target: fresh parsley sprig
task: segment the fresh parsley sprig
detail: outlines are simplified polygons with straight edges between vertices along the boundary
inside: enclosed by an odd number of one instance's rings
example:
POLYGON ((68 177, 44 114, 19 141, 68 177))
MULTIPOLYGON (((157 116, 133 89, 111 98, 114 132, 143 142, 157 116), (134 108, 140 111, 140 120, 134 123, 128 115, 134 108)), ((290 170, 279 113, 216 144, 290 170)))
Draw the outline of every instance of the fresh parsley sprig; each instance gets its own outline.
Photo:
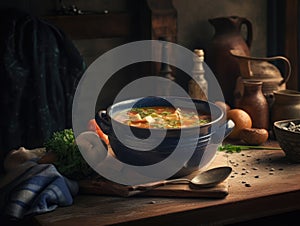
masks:
POLYGON ((264 150, 280 150, 282 149, 278 147, 260 146, 256 146, 242 145, 224 144, 225 145, 220 145, 218 148, 219 151, 225 151, 227 153, 238 153, 242 151, 243 150, 249 150, 253 149, 253 150, 257 149, 264 150))
POLYGON ((75 142, 75 137, 72 129, 64 129, 64 130, 56 132, 45 142, 45 146, 47 151, 52 151, 56 155, 57 159, 53 164, 54 164, 60 173, 69 178, 77 180, 82 179, 93 173, 92 169, 83 158, 77 145, 75 142))

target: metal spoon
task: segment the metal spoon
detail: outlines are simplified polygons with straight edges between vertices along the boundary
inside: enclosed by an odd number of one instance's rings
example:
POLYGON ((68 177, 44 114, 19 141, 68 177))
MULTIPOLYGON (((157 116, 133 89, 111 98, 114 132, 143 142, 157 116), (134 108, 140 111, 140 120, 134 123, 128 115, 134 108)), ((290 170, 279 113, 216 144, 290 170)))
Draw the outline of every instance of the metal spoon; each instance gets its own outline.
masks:
POLYGON ((229 176, 232 171, 232 168, 228 166, 221 166, 223 167, 218 167, 207 170, 200 173, 191 179, 186 178, 182 178, 166 180, 154 182, 152 182, 144 184, 132 186, 130 189, 132 191, 144 191, 151 190, 158 187, 170 184, 176 184, 189 183, 190 186, 194 188, 204 188, 213 187, 222 182, 229 176))

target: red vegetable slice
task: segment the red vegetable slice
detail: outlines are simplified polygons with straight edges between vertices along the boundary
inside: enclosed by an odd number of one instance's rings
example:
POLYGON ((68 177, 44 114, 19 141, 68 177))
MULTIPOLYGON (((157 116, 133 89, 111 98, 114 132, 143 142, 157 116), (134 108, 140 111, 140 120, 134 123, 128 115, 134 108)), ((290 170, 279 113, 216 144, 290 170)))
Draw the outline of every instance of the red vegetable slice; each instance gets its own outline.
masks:
POLYGON ((95 119, 91 119, 88 124, 88 129, 89 131, 93 131, 97 133, 101 140, 102 139, 105 143, 107 145, 109 144, 109 140, 107 135, 105 134, 104 133, 101 129, 96 122, 96 120, 95 119))

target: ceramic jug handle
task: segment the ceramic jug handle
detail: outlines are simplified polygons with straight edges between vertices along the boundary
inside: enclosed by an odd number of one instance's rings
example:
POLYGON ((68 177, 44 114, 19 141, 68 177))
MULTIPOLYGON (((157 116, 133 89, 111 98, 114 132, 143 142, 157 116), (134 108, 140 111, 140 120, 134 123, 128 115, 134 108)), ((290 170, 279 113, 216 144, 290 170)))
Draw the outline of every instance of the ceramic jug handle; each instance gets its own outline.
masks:
POLYGON ((273 60, 282 60, 285 64, 285 73, 284 73, 282 81, 278 84, 281 85, 285 83, 289 80, 291 73, 291 64, 289 60, 285 57, 281 56, 275 56, 275 57, 271 57, 271 59, 273 58, 273 60))
POLYGON ((289 60, 285 57, 281 56, 276 56, 272 57, 268 57, 264 58, 254 57, 250 59, 256 60, 260 60, 273 61, 277 61, 282 60, 285 64, 285 72, 282 77, 284 78, 280 81, 279 85, 281 85, 285 83, 289 80, 291 73, 291 64, 289 60))
POLYGON ((250 48, 252 43, 253 34, 252 30, 252 26, 251 22, 247 19, 246 18, 242 18, 242 22, 241 25, 244 24, 245 24, 247 29, 247 33, 246 42, 248 47, 250 48))
POLYGON ((267 57, 252 57, 241 55, 235 50, 230 50, 230 53, 234 56, 243 59, 248 60, 265 61, 275 61, 282 60, 285 64, 285 72, 282 77, 284 78, 279 82, 279 85, 281 85, 285 83, 289 80, 291 73, 291 64, 289 60, 285 57, 281 56, 267 57))

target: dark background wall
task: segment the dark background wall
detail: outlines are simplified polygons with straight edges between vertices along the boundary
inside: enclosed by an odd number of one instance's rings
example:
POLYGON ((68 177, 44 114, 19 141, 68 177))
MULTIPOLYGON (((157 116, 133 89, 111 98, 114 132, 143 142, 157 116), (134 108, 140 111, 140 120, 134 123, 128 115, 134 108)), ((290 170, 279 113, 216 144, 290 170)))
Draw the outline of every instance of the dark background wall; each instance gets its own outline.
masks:
MULTIPOLYGON (((267 52, 267 0, 220 0, 216 1, 206 0, 173 0, 173 4, 177 11, 178 21, 178 44, 182 45, 192 50, 194 48, 205 48, 215 32, 208 20, 210 18, 228 16, 236 16, 245 17, 251 21, 253 26, 253 42, 251 50, 252 55, 257 56, 265 56, 267 52)), ((56 10, 60 9, 60 0, 7 0, 0 2, 0 8, 11 7, 16 7, 30 12, 37 15, 45 15, 54 14, 56 10)), ((127 0, 64 0, 63 2, 66 7, 73 5, 82 10, 90 11, 103 12, 106 10, 111 11, 123 11, 128 9, 133 1, 127 0)), ((124 40, 118 39, 102 39, 100 40, 86 40, 74 41, 76 45, 85 58, 88 64, 94 60, 94 58, 100 55, 104 52, 124 42, 124 40)))
POLYGON ((248 0, 244 1, 234 0, 221 0, 217 1, 203 0, 187 0, 183 1, 179 0, 174 0, 173 3, 178 12, 178 43, 189 48, 199 47, 205 48, 212 37, 214 32, 213 27, 209 24, 208 19, 217 17, 236 16, 244 17, 250 20, 253 26, 253 44, 251 50, 253 55, 261 56, 265 56, 266 52, 267 35, 266 31, 267 25, 267 1, 263 0, 248 0))
MULTIPOLYGON (((254 56, 266 56, 267 52, 267 10, 268 6, 267 0, 220 0, 216 1, 208 0, 173 0, 173 5, 177 12, 177 43, 191 50, 195 48, 200 48, 205 50, 215 32, 213 26, 209 23, 208 19, 218 17, 237 16, 246 18, 251 21, 253 29, 253 39, 250 53, 254 56)), ((65 7, 69 8, 73 5, 78 9, 89 12, 108 13, 112 12, 129 11, 135 2, 134 0, 66 0, 62 1, 56 0, 6 0, 0 2, 0 8, 15 7, 39 16, 56 15, 61 8, 63 3, 65 7)), ((104 38, 100 39, 90 39, 72 40, 82 55, 87 65, 91 63, 98 57, 105 52, 128 41, 122 38, 104 38)), ((99 96, 113 97, 118 91, 126 83, 127 76, 124 71, 120 76, 115 76, 108 84, 104 90, 104 95, 100 94, 99 96)), ((183 76, 177 75, 177 82, 181 84, 185 88, 189 78, 183 76)), ((97 108, 101 108, 109 105, 112 100, 108 98, 103 99, 97 108)), ((242 32, 245 37, 247 30, 243 27, 242 32)))

